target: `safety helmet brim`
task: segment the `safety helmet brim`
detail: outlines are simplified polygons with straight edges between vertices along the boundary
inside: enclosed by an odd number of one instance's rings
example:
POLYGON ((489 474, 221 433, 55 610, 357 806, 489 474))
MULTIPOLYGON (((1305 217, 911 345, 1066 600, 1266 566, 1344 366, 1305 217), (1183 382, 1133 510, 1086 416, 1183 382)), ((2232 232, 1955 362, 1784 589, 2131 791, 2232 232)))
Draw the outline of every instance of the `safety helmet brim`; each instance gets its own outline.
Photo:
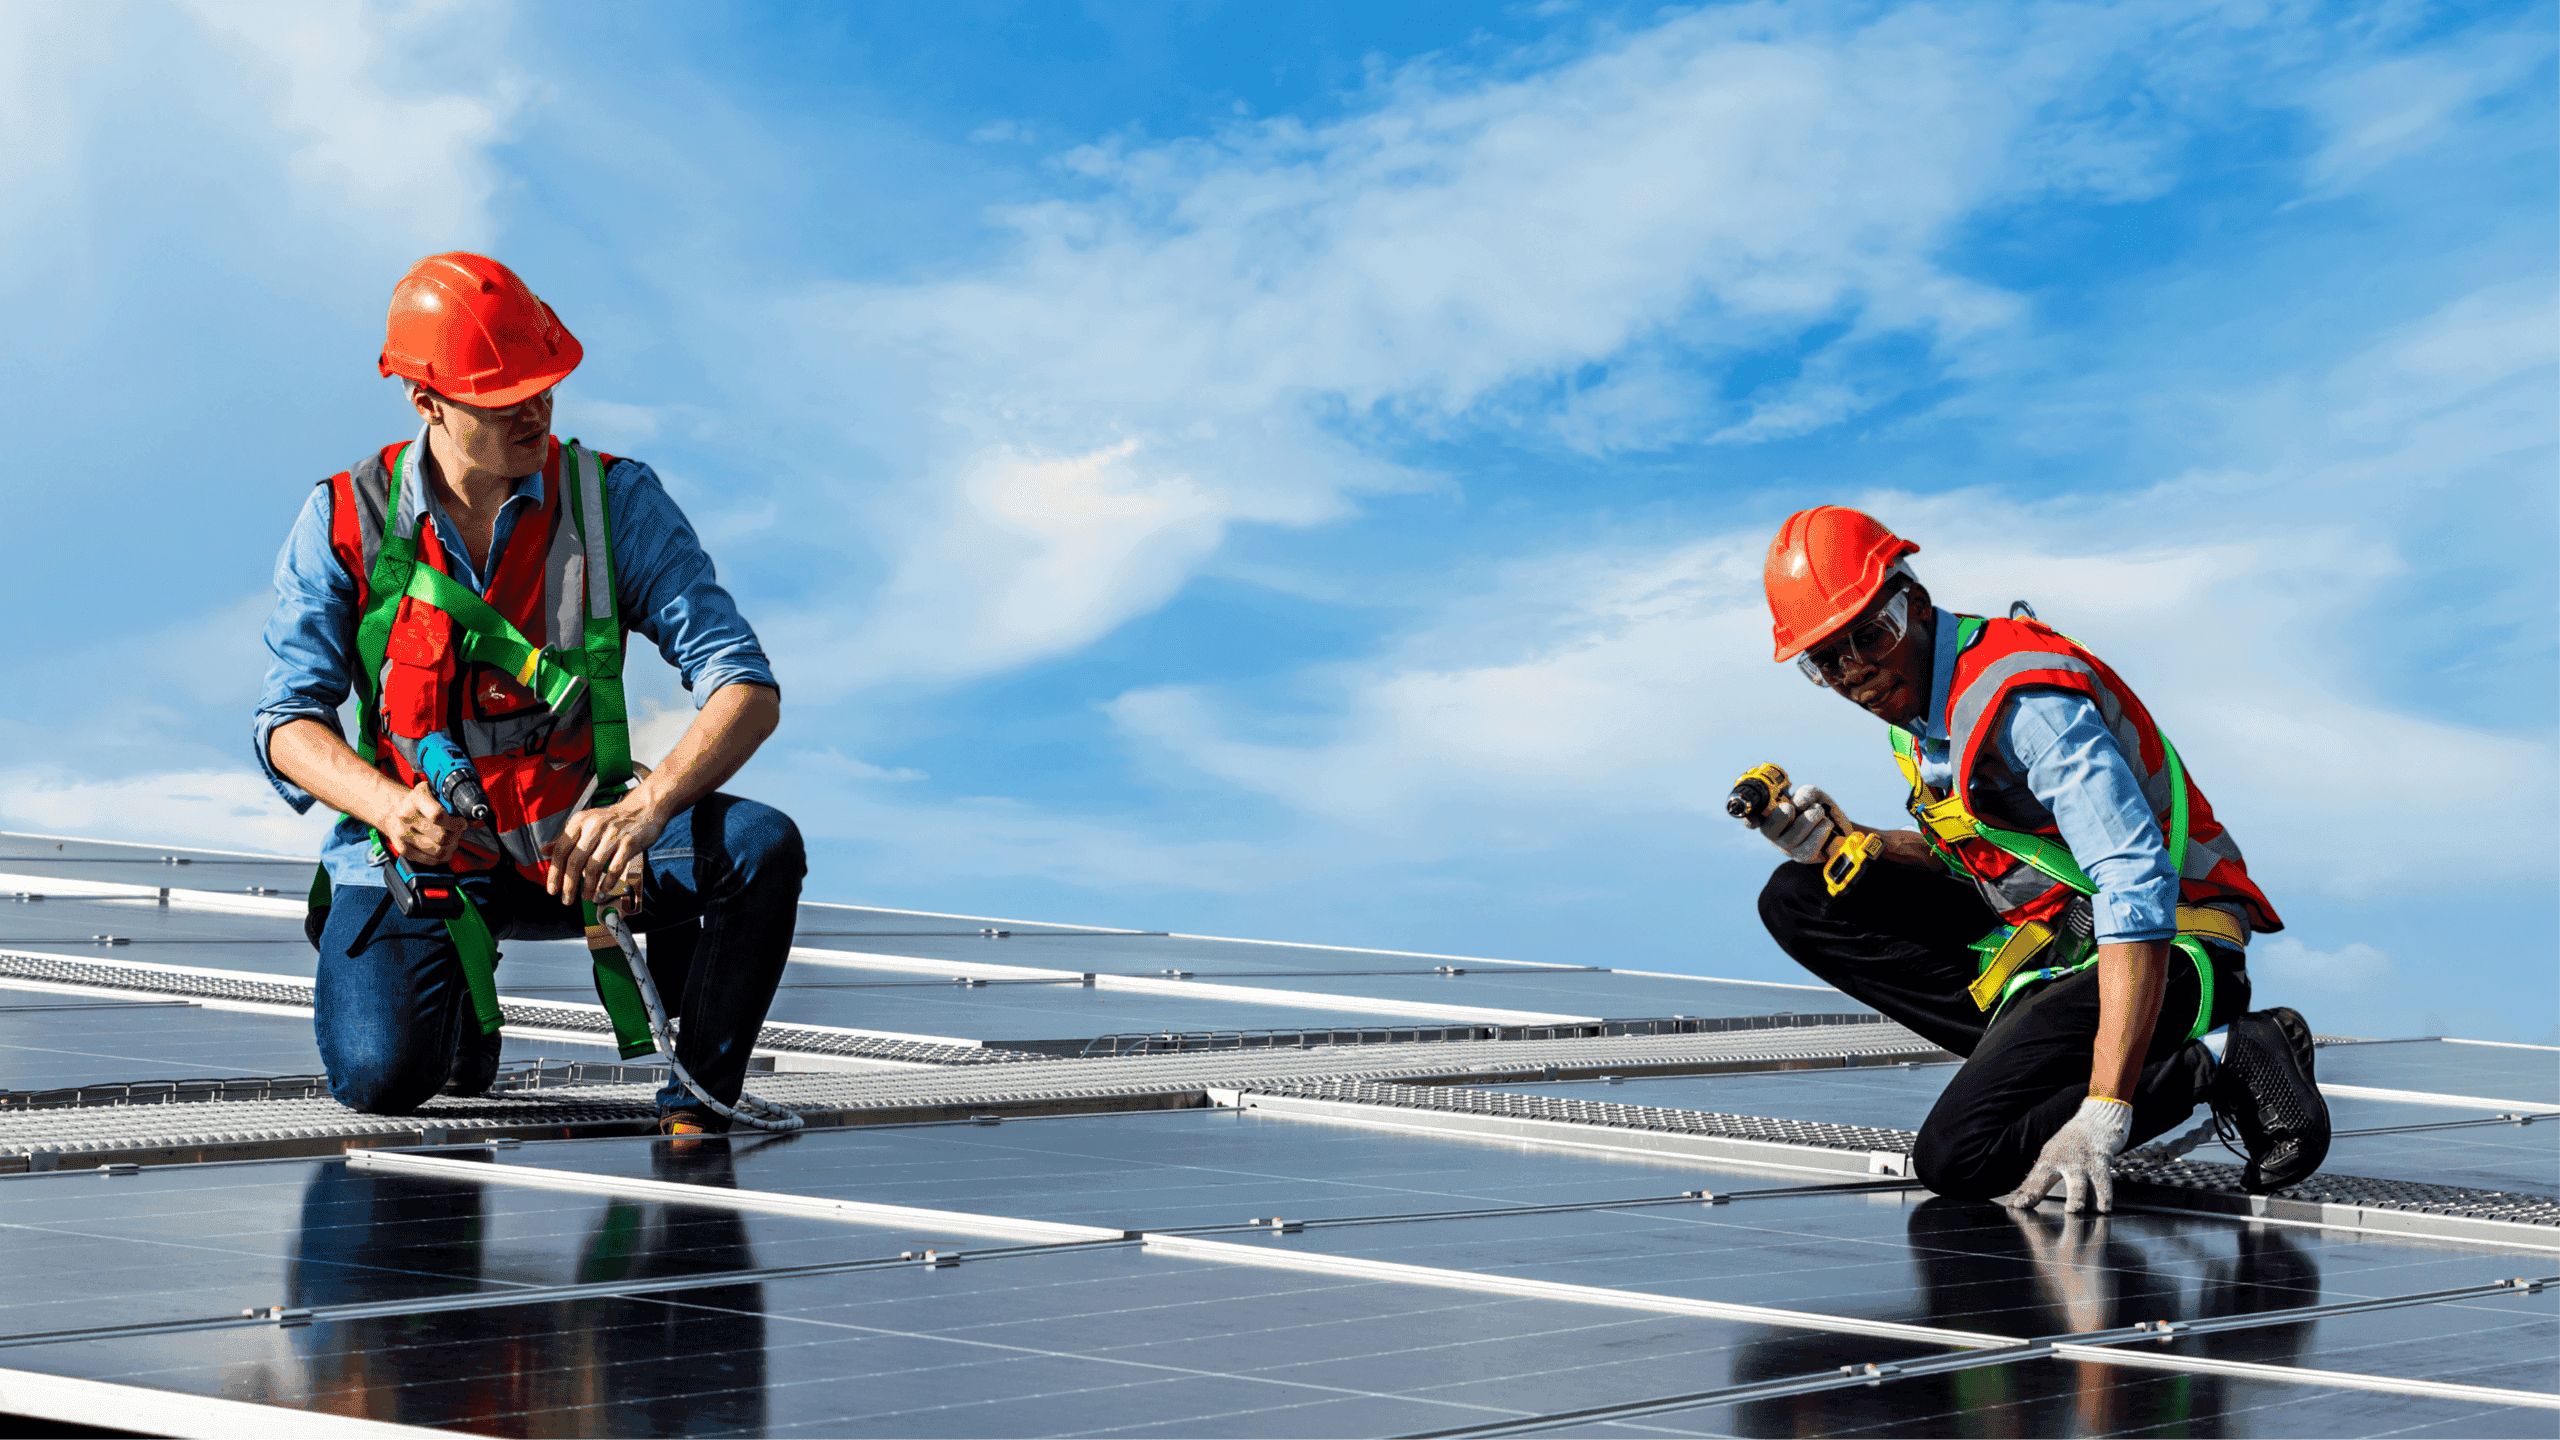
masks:
POLYGON ((1764 567, 1764 591, 1771 611, 1775 661, 1784 663, 1830 639, 1877 599, 1904 557, 1921 549, 1862 512, 1838 506, 1822 506, 1791 514, 1772 543, 1764 567))

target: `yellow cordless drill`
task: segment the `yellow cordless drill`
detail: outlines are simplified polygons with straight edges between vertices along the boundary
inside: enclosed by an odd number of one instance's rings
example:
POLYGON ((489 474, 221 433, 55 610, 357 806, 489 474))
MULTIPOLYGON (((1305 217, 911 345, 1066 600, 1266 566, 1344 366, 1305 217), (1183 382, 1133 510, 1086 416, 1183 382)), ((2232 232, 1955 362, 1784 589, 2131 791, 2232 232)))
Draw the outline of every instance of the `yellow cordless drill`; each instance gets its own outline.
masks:
MULTIPOLYGON (((1831 811, 1836 833, 1827 844, 1821 870, 1828 893, 1834 897, 1846 891, 1860 878, 1868 861, 1882 853, 1882 838, 1872 832, 1851 833, 1836 809, 1831 811)), ((1734 784, 1726 802, 1727 813, 1756 827, 1772 805, 1790 796, 1791 784, 1785 770, 1774 764, 1763 764, 1746 771, 1734 784)))

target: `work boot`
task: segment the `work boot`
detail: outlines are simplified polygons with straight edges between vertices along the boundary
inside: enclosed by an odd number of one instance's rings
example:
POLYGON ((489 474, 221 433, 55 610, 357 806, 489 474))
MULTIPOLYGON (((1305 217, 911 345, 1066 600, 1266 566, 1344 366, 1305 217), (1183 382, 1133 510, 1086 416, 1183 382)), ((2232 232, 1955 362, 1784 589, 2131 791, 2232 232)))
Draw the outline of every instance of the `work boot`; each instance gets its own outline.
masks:
POLYGON ((483 1034, 476 1019, 466 1012, 461 1027, 461 1033, 442 1094, 459 1098, 472 1098, 485 1094, 494 1082, 499 1068, 504 1033, 483 1034))
POLYGON ((2314 1078, 2314 1041, 2304 1018, 2288 1006, 2246 1013, 2229 1024, 2225 1050, 2209 1099, 2217 1118, 2235 1128, 2248 1156, 2242 1183, 2251 1193, 2265 1194, 2294 1185, 2314 1174, 2325 1157, 2331 1137, 2329 1114, 2314 1078))

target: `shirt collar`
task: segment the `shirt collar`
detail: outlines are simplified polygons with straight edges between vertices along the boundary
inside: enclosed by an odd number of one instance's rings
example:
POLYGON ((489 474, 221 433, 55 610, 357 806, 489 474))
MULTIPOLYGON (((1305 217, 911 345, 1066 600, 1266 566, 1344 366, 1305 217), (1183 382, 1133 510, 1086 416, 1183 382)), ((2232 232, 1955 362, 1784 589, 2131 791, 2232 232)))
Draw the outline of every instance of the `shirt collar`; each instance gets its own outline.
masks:
MULTIPOLYGON (((440 519, 448 519, 440 504, 434 501, 431 485, 424 482, 423 465, 412 464, 411 473, 418 477, 420 483, 403 487, 401 498, 401 518, 404 522, 414 522, 428 513, 431 505, 433 514, 440 519)), ((538 506, 545 502, 545 476, 549 467, 547 462, 544 467, 518 480, 502 511, 520 501, 529 500, 538 506)), ((423 422, 413 442, 413 455, 424 456, 430 428, 423 422)), ((415 523, 408 523, 399 528, 414 535, 415 523)))
POLYGON ((1959 622, 1953 613, 1941 607, 1934 610, 1934 648, 1931 690, 1928 704, 1918 719, 1903 724, 1921 739, 1944 742, 1950 738, 1945 719, 1959 647, 1959 622))

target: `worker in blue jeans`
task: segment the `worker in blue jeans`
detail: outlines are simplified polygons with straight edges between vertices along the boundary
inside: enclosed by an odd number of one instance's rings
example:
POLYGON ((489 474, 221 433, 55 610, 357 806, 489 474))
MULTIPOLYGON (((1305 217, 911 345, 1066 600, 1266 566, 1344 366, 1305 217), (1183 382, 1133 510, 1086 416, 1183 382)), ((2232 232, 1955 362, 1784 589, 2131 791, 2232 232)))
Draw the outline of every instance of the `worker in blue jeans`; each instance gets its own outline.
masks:
POLYGON ((551 437, 553 389, 583 358, 580 344, 511 270, 487 257, 457 252, 420 260, 395 288, 379 369, 402 378, 422 428, 315 487, 279 556, 266 640, 273 657, 254 729, 259 759, 288 804, 338 809, 306 928, 318 949, 315 1034, 335 1097, 361 1112, 407 1114, 436 1094, 485 1092, 496 1072, 501 1037, 477 1017, 499 941, 598 937, 589 905, 611 903, 642 933, 668 1018, 679 1021, 674 1056, 717 1108, 672 1079, 658 1099, 662 1133, 723 1131, 791 944, 806 857, 796 827, 779 810, 717 791, 776 728, 780 696, 768 662, 685 518, 648 467, 551 437), (654 771, 632 763, 620 675, 624 639, 634 631, 654 643, 701 705, 689 729, 654 771), (394 868, 450 870, 471 923, 405 912, 389 886, 394 868), (464 754, 489 803, 485 816, 451 814, 428 781, 431 745, 464 754), (339 731, 337 710, 352 692, 362 703, 354 744, 339 731))

